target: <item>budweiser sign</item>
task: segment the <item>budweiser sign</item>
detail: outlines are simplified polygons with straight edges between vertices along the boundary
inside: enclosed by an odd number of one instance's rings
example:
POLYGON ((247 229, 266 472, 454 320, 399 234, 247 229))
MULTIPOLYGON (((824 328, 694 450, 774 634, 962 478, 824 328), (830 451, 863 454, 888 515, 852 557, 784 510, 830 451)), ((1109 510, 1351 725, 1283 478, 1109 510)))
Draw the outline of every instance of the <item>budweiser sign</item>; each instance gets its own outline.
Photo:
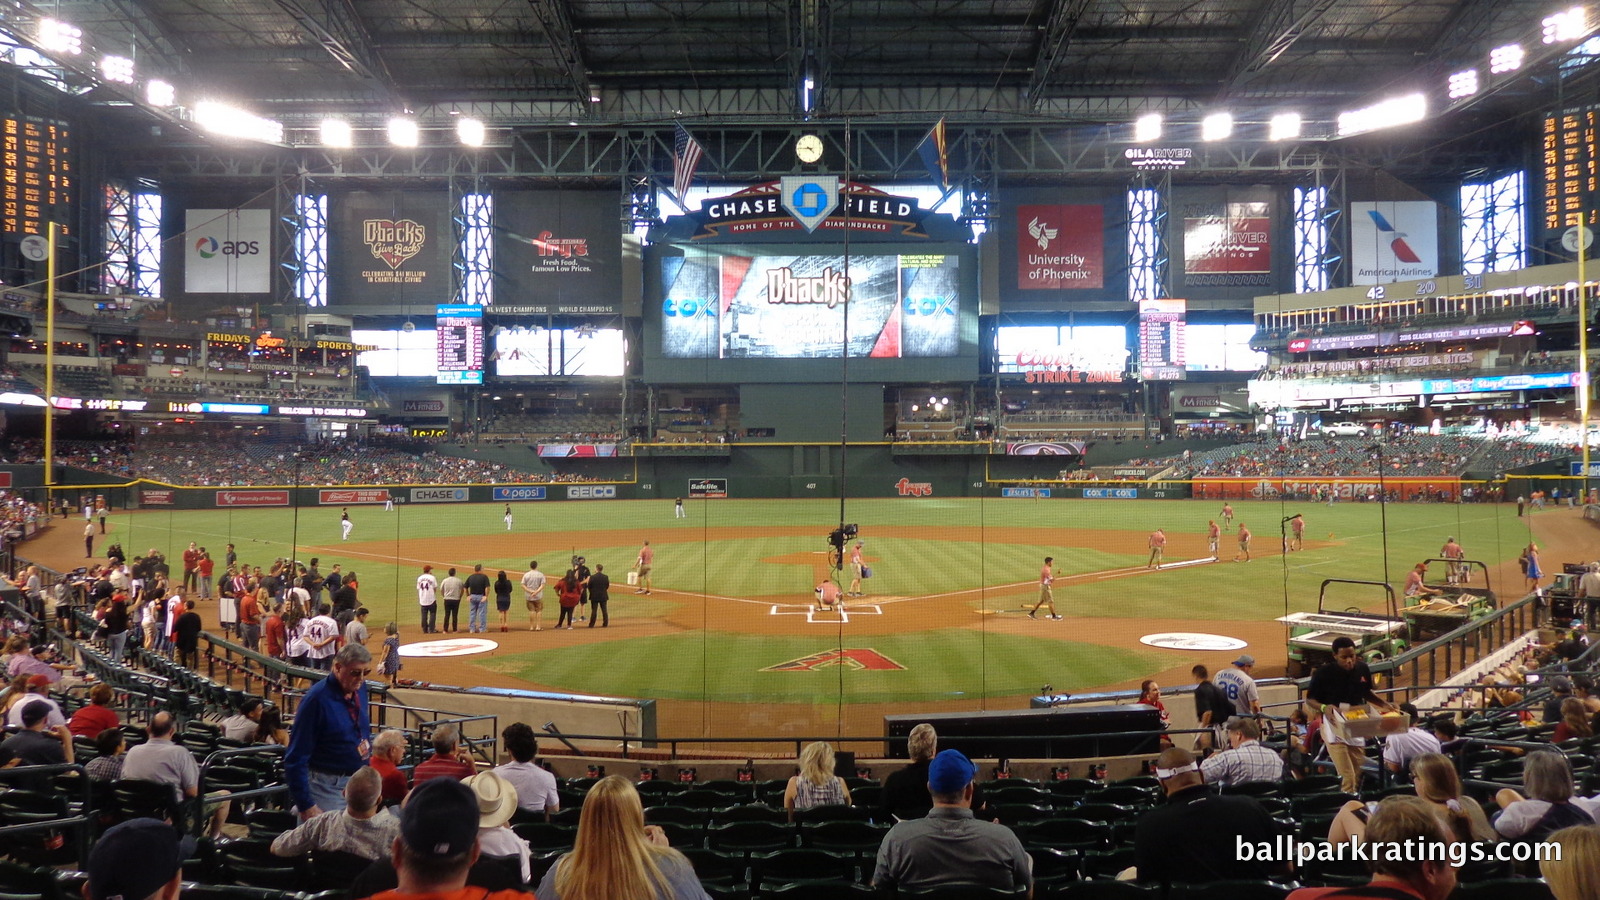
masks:
POLYGON ((324 489, 319 491, 319 505, 340 505, 383 504, 389 502, 391 498, 390 492, 386 489, 324 489))
POLYGON ((290 492, 286 490, 224 490, 215 492, 215 504, 219 507, 274 507, 290 505, 290 492))

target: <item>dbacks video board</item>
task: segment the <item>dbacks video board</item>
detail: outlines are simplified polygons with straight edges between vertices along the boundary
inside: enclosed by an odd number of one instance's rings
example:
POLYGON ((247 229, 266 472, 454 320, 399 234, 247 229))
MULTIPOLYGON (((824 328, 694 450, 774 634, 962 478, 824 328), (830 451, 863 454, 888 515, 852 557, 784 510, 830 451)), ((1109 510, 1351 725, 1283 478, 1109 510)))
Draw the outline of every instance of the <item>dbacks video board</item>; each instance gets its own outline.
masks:
POLYGON ((682 359, 809 359, 851 357, 887 359, 957 356, 962 336, 960 257, 953 253, 854 256, 763 252, 758 255, 706 252, 662 257, 661 356, 682 359))
POLYGON ((497 192, 494 196, 494 258, 497 280, 492 313, 513 315, 619 315, 622 290, 622 233, 615 192, 575 191, 497 192))
POLYGON ((330 197, 328 306, 354 305, 391 305, 408 300, 424 304, 451 293, 451 251, 454 238, 449 212, 449 198, 446 192, 360 192, 330 197))
POLYGON ((946 381, 977 378, 979 358, 976 249, 962 242, 862 244, 859 254, 834 241, 716 245, 684 242, 655 243, 645 250, 644 376, 657 380, 759 384, 786 382, 838 382, 846 358, 851 380, 946 381))

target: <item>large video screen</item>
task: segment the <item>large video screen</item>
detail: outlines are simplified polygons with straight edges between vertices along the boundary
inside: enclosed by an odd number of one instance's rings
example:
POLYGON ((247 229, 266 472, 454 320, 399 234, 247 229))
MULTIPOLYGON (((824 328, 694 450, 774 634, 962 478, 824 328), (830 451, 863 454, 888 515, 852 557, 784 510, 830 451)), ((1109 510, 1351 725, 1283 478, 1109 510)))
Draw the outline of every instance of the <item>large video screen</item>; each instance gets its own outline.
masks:
POLYGON ((611 328, 564 328, 550 329, 513 326, 498 328, 494 337, 493 358, 496 362, 496 374, 501 377, 543 377, 547 376, 616 377, 623 375, 626 363, 626 347, 622 330, 611 328))
POLYGON ((436 378, 438 371, 436 332, 430 329, 404 330, 352 330, 352 343, 374 346, 380 349, 359 352, 355 364, 367 367, 372 377, 417 377, 436 378))
POLYGON ((807 359, 855 357, 885 359, 954 357, 960 354, 962 333, 960 259, 955 253, 872 255, 769 253, 754 255, 693 251, 661 258, 662 298, 661 356, 671 359, 807 359))

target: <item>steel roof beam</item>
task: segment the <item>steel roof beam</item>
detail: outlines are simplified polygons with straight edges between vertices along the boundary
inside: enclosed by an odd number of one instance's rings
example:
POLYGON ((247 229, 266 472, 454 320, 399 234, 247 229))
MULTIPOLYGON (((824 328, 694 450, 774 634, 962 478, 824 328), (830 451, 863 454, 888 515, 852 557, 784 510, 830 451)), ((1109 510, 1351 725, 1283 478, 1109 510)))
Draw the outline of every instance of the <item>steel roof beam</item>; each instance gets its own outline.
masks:
POLYGON ((537 18, 548 40, 548 46, 555 59, 557 70, 571 92, 572 98, 577 102, 587 104, 591 98, 587 70, 566 0, 529 0, 529 4, 537 18))
POLYGON ((395 80, 381 57, 375 50, 368 32, 350 0, 274 0, 277 6, 293 18, 302 29, 314 37, 318 44, 338 65, 364 82, 381 98, 403 108, 407 105, 397 89, 395 80))

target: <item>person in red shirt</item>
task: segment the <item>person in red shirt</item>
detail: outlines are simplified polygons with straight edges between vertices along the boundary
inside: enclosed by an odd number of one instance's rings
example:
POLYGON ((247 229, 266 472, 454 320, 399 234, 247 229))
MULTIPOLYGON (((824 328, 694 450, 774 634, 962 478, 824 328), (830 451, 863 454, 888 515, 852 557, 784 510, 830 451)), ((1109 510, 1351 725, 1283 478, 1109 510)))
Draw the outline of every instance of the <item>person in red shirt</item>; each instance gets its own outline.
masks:
POLYGON ((195 542, 191 542, 182 554, 183 564, 183 582, 182 586, 184 590, 191 590, 195 587, 196 567, 201 555, 195 542))
POLYGON ((94 739, 103 729, 120 727, 120 719, 116 712, 108 707, 114 696, 113 688, 102 682, 95 685, 89 692, 90 704, 77 710, 68 723, 68 730, 75 736, 94 739))
POLYGON ((196 569, 199 581, 199 599, 212 599, 213 576, 215 567, 215 563, 207 552, 202 550, 199 558, 196 563, 196 569))
POLYGON ((406 774, 398 769, 398 765, 404 760, 405 740, 403 733, 395 728, 382 731, 373 741, 369 763, 382 777, 382 797, 385 801, 398 802, 404 799, 410 788, 406 774))
POLYGON ((556 588, 560 610, 558 621, 556 628, 560 630, 565 622, 565 628, 569 630, 573 627, 573 617, 582 597, 582 584, 577 577, 575 570, 569 569, 561 580, 557 582, 556 588))
POLYGON ((265 646, 265 655, 275 659, 284 659, 287 640, 286 627, 277 605, 269 601, 270 613, 266 619, 264 628, 265 646))
POLYGON ((261 633, 261 606, 255 595, 247 590, 239 600, 238 615, 241 641, 246 648, 253 651, 258 650, 261 633))
POLYGON ((444 777, 463 779, 477 773, 469 752, 459 746, 459 732, 456 725, 447 723, 438 727, 433 733, 432 740, 434 755, 416 767, 413 773, 413 784, 418 787, 428 780, 444 777))
POLYGON ((485 887, 469 886, 469 879, 480 854, 478 845, 480 813, 477 797, 470 788, 458 782, 438 780, 414 790, 400 814, 400 836, 393 851, 397 888, 372 895, 375 900, 406 900, 423 897, 439 900, 529 900, 532 894, 520 889, 491 890, 485 887))

